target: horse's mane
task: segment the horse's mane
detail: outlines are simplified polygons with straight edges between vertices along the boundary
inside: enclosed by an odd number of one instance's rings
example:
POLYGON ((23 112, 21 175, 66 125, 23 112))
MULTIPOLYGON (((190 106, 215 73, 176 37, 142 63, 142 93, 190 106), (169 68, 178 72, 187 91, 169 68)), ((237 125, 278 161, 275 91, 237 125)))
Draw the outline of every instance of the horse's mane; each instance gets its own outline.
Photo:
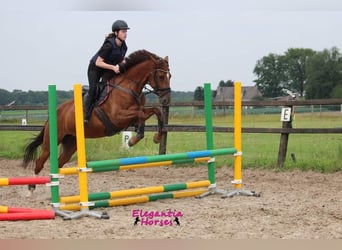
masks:
POLYGON ((161 58, 156 55, 146 50, 137 50, 139 51, 132 52, 129 56, 125 58, 125 66, 126 70, 130 68, 135 65, 136 65, 140 63, 151 59, 151 57, 155 59, 155 60, 159 60, 161 58))

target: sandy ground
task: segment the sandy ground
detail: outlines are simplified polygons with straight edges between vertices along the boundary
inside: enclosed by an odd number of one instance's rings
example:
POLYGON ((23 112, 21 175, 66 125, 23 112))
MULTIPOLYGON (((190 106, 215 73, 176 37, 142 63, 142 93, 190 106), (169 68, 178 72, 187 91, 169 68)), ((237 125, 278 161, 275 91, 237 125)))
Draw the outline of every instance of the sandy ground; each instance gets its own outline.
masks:
MULTIPOLYGON (((0 239, 7 239, 342 239, 342 172, 331 174, 324 174, 312 172, 277 172, 269 170, 243 170, 244 189, 261 192, 261 197, 235 196, 224 200, 218 195, 214 195, 201 199, 192 198, 170 199, 132 205, 98 209, 94 211, 106 211, 110 217, 109 219, 99 219, 88 217, 66 221, 59 217, 54 220, 16 221, 0 221, 0 239), (179 214, 179 226, 171 219, 172 225, 142 225, 141 221, 134 226, 135 217, 133 215, 134 210, 146 212, 163 212, 170 210, 179 214)), ((206 179, 206 166, 201 167, 165 167, 95 174, 89 174, 89 192, 106 191, 111 191, 129 188, 160 185, 168 183, 186 182, 206 179)), ((0 204, 13 207, 50 208, 50 188, 40 185, 31 197, 27 197, 27 186, 12 186, 0 187, 0 204)), ((0 177, 32 176, 32 169, 22 169, 20 160, 8 160, 0 159, 0 177)), ((230 182, 233 178, 232 169, 224 167, 217 169, 216 178, 218 188, 234 189, 230 182)), ((76 195, 78 182, 77 176, 68 176, 61 180, 60 195, 76 195)), ((48 175, 47 166, 43 171, 42 175, 48 175)), ((170 221, 169 216, 162 219, 170 221)))

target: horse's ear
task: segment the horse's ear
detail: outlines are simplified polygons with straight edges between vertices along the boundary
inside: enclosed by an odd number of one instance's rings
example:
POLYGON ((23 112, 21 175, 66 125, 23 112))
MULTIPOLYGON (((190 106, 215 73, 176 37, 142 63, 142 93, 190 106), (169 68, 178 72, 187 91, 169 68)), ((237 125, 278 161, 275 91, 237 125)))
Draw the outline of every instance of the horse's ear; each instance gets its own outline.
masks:
POLYGON ((166 60, 168 63, 169 60, 168 56, 167 56, 163 59, 166 60))

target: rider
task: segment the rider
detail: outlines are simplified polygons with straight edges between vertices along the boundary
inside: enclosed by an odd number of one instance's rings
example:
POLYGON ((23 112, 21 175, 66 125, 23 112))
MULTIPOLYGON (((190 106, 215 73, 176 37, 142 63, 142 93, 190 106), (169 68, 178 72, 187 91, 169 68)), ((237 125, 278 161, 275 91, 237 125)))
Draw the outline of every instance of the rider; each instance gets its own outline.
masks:
POLYGON ((120 72, 120 68, 118 64, 123 61, 127 51, 127 46, 125 41, 127 37, 127 31, 129 28, 126 22, 122 20, 116 20, 112 25, 112 33, 107 35, 104 42, 102 46, 99 50, 91 59, 88 68, 88 73, 89 89, 88 96, 85 102, 84 109, 84 123, 88 123, 92 112, 94 99, 96 98, 97 87, 98 81, 106 82, 108 78, 112 73, 119 74, 120 72))

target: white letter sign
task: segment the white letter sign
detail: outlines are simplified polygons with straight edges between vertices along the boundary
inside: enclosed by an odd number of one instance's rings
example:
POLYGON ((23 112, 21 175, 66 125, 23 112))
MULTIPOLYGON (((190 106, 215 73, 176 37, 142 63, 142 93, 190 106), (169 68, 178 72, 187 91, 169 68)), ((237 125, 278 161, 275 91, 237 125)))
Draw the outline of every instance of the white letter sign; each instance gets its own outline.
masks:
POLYGON ((284 122, 289 122, 291 118, 291 108, 289 107, 284 107, 283 109, 282 107, 281 116, 281 121, 284 122))

